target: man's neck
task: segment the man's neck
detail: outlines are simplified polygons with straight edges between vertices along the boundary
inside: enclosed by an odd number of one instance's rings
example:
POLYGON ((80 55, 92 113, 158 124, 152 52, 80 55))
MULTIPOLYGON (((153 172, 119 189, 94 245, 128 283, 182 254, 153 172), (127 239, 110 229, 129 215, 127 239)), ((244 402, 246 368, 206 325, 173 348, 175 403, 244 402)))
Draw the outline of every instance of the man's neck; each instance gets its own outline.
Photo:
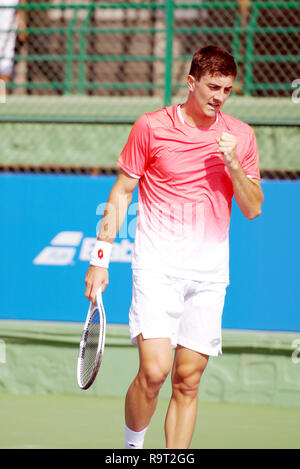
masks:
POLYGON ((187 100, 187 102, 183 104, 180 108, 182 116, 185 122, 192 126, 197 127, 208 127, 212 125, 215 121, 216 119, 216 115, 212 116, 207 116, 203 113, 200 114, 199 111, 195 110, 192 104, 190 104, 187 100))

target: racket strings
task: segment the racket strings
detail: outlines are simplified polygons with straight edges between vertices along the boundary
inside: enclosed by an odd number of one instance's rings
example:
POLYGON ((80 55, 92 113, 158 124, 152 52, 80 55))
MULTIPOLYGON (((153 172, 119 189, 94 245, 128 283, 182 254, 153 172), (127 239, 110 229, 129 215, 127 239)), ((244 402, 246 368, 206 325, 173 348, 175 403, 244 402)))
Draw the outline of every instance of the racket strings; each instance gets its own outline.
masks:
POLYGON ((100 315, 98 309, 97 309, 91 318, 88 327, 86 331, 86 344, 84 352, 83 362, 82 367, 82 380, 85 385, 90 379, 94 371, 95 364, 99 343, 99 336, 101 324, 100 315))

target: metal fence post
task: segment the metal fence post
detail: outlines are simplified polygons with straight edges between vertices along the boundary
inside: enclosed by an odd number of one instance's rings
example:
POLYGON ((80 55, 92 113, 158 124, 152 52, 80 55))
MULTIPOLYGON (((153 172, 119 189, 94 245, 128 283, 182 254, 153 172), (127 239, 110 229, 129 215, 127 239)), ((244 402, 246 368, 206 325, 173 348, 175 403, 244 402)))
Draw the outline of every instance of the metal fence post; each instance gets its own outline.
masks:
POLYGON ((172 65, 173 43, 173 39, 174 17, 174 0, 167 0, 166 5, 166 43, 165 66, 165 73, 164 96, 164 105, 166 106, 171 103, 172 93, 172 65))
POLYGON ((77 21, 78 11, 80 10, 76 9, 74 11, 73 19, 71 20, 69 28, 67 29, 66 38, 66 55, 65 68, 64 93, 67 95, 71 93, 72 85, 72 74, 73 62, 74 46, 75 28, 77 21))
POLYGON ((253 81, 253 66, 254 44, 254 38, 253 36, 255 28, 256 27, 259 13, 259 10, 256 8, 254 8, 248 25, 246 31, 246 48, 244 60, 245 60, 245 81, 244 92, 246 96, 251 96, 253 81))
POLYGON ((86 39, 86 35, 88 31, 88 24, 90 23, 94 10, 94 4, 91 4, 87 12, 86 17, 83 21, 80 28, 79 33, 79 49, 78 72, 78 85, 77 90, 79 95, 85 95, 85 85, 86 79, 85 74, 86 62, 85 64, 86 52, 86 45, 87 41, 86 39))

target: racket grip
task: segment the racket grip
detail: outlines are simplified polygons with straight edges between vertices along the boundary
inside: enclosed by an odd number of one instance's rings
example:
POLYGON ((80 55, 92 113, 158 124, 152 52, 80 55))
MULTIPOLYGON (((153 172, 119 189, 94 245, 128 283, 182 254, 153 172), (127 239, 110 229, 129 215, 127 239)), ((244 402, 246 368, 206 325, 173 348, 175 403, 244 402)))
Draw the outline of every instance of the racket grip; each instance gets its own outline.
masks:
POLYGON ((112 243, 104 242, 106 241, 96 240, 96 242, 91 254, 90 261, 90 265, 101 267, 108 268, 109 265, 112 248, 112 243))

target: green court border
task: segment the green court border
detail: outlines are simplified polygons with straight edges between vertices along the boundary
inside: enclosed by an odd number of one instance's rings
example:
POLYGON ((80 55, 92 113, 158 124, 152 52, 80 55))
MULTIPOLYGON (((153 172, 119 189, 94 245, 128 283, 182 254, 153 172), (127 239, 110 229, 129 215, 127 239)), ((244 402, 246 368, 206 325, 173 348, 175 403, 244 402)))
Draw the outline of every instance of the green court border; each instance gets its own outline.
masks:
MULTIPOLYGON (((203 402, 253 404, 300 408, 300 333, 223 330, 223 356, 211 358, 202 381, 198 399, 203 402)), ((6 362, 1 364, 0 392, 12 392, 18 394, 46 393, 57 394, 82 394, 76 382, 76 369, 78 350, 82 327, 82 323, 65 323, 32 321, 0 320, 0 337, 6 353, 6 362)), ((108 325, 105 352, 100 372, 92 388, 84 393, 88 395, 123 397, 138 368, 138 356, 136 348, 130 344, 128 326, 124 325, 108 325)), ((169 376, 161 391, 162 397, 168 397, 171 391, 169 376)))

